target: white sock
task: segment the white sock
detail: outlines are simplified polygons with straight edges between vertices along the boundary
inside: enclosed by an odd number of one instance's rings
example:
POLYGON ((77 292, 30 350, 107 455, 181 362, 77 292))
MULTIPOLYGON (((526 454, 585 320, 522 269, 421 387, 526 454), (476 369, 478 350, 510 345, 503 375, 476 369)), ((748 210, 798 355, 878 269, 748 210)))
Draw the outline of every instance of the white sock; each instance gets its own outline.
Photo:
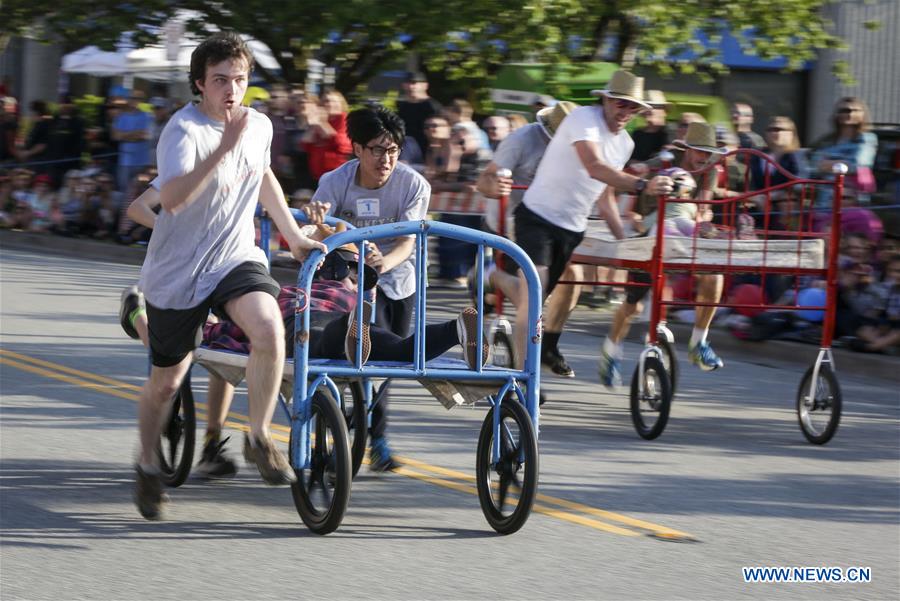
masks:
POLYGON ((608 355, 612 357, 621 359, 623 355, 622 345, 612 342, 610 338, 606 337, 603 343, 603 351, 608 355))
POLYGON ((704 342, 705 344, 708 332, 708 328, 696 328, 696 327, 692 329, 692 333, 689 342, 689 348, 693 348, 697 345, 704 342))

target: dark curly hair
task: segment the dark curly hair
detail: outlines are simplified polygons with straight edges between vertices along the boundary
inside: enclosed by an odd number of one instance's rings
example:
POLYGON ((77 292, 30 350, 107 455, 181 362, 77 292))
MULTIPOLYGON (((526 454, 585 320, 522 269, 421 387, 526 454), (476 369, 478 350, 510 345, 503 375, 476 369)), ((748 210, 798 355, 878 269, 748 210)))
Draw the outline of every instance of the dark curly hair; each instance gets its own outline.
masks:
POLYGON ((193 52, 191 56, 189 79, 192 93, 199 96, 202 91, 196 86, 196 81, 205 79, 206 69, 209 65, 213 65, 229 59, 244 59, 248 65, 248 73, 253 71, 254 63, 253 56, 243 39, 236 32, 219 32, 212 35, 202 42, 193 52))
POLYGON ((371 141, 388 134, 398 146, 402 146, 405 136, 405 126, 403 120, 394 112, 380 104, 373 104, 366 107, 352 111, 348 116, 347 121, 348 136, 352 142, 365 146, 371 141))

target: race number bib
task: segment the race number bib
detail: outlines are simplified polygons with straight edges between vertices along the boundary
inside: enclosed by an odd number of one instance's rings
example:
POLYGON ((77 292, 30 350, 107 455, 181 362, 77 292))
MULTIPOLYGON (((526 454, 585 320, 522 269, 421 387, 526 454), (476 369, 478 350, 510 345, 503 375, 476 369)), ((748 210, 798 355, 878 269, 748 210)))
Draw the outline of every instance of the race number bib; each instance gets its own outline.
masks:
POLYGON ((378 217, 380 214, 380 199, 376 198, 361 198, 356 200, 357 208, 357 217, 362 218, 367 218, 378 217))

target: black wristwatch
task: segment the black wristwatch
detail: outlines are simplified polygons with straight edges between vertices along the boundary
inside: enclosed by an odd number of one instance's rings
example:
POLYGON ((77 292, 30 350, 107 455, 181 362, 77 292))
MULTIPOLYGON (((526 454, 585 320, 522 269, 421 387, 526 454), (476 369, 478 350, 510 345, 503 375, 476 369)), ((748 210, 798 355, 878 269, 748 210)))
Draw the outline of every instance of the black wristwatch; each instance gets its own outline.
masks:
POLYGON ((641 178, 635 182, 634 191, 639 194, 643 192, 647 185, 648 181, 646 178, 641 178))

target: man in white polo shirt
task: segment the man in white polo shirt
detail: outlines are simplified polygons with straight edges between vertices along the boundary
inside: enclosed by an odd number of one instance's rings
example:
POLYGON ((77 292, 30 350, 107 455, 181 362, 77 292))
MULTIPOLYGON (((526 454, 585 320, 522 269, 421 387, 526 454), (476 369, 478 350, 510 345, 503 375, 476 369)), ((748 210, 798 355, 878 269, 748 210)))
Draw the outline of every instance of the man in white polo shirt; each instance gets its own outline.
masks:
MULTIPOLYGON (((635 145, 624 128, 634 116, 651 108, 643 99, 643 79, 621 69, 613 74, 607 89, 591 91, 599 98, 597 104, 576 108, 564 120, 549 144, 532 183, 515 213, 516 241, 530 257, 538 269, 545 297, 553 290, 573 252, 582 240, 592 208, 597 203, 613 234, 620 239, 624 234, 613 190, 666 194, 672 190, 672 180, 662 175, 649 180, 627 174, 622 171, 635 145)), ((527 329, 527 309, 523 303, 516 317, 517 367, 524 365, 525 335, 527 329)), ((520 298, 526 298, 527 288, 524 276, 520 276, 520 298)))

